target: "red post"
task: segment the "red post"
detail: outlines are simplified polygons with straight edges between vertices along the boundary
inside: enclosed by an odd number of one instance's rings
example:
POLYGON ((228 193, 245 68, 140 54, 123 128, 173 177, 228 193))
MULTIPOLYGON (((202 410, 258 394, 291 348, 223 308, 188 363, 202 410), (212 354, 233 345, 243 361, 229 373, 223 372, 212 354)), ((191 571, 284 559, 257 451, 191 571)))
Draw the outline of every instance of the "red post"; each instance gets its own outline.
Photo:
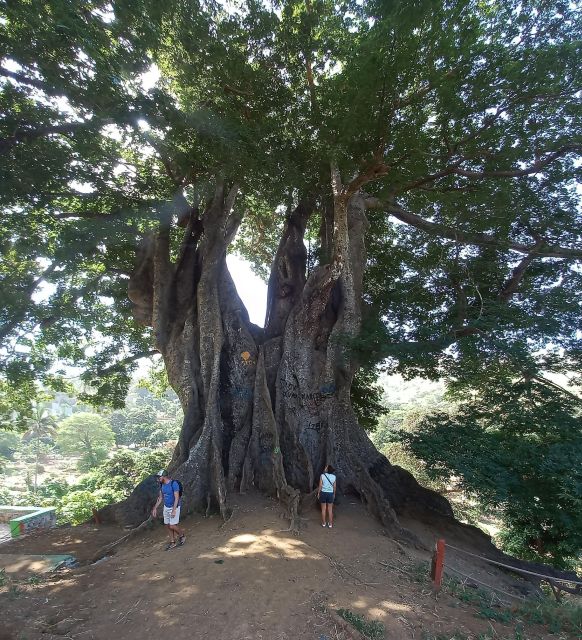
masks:
POLYGON ((101 524, 101 521, 98 513, 96 509, 94 508, 92 508, 92 513, 94 521, 97 524, 101 524))
POLYGON ((439 590, 441 586, 444 565, 445 549, 445 539, 438 539, 435 545, 435 549, 433 555, 431 565, 431 578, 433 582, 433 586, 435 590, 439 590))

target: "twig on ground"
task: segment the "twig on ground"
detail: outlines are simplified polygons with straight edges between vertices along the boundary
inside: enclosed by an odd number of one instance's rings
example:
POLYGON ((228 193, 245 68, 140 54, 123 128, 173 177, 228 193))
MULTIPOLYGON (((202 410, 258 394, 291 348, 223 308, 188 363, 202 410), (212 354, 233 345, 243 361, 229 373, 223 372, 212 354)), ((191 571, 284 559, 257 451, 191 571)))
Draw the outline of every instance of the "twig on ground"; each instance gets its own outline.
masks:
POLYGON ((126 541, 141 531, 149 527, 154 521, 151 515, 150 517, 138 526, 133 529, 128 533, 117 540, 101 548, 93 557, 90 564, 93 564, 109 554, 112 550, 126 541))
POLYGON ((338 571, 340 578, 345 579, 341 575, 342 571, 353 579, 359 584, 365 586, 377 586, 381 583, 369 583, 362 580, 348 570, 341 562, 334 559, 320 550, 314 545, 306 542, 304 543, 317 551, 321 555, 327 558, 331 566, 338 571))
POLYGON ((133 606, 129 608, 127 612, 120 614, 118 618, 114 624, 118 624, 125 621, 128 617, 137 607, 141 601, 141 599, 138 599, 133 606))

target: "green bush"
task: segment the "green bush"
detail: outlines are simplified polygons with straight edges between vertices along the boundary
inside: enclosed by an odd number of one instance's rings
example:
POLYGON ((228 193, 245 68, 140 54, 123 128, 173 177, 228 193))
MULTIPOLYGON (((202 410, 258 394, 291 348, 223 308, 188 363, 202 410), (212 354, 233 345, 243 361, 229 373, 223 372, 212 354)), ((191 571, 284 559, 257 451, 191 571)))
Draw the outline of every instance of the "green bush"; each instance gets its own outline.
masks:
POLYGON ((26 504, 36 503, 42 506, 55 506, 59 523, 79 524, 91 518, 93 508, 98 509, 127 497, 136 485, 147 476, 167 466, 171 454, 166 448, 149 452, 141 453, 129 451, 118 451, 112 457, 81 477, 75 485, 69 485, 65 482, 54 479, 40 486, 36 493, 30 492, 27 497, 26 504))
POLYGON ((462 404, 455 414, 440 412, 426 416, 413 433, 399 432, 399 438, 406 450, 425 463, 427 475, 435 481, 446 482, 452 476, 456 476, 460 489, 477 500, 483 513, 494 510, 504 525, 500 540, 505 550, 522 558, 549 563, 562 568, 574 568, 582 550, 582 419, 579 413, 579 404, 568 396, 542 385, 529 381, 492 381, 472 400, 462 404))
POLYGON ((10 460, 14 460, 14 454, 20 449, 22 441, 21 435, 10 431, 0 431, 0 459, 10 460))
POLYGON ((90 519, 92 515, 92 508, 99 509, 119 500, 123 498, 123 494, 117 492, 111 489, 99 489, 95 491, 77 490, 65 495, 57 505, 57 514, 59 522, 65 522, 73 524, 80 524, 90 519))

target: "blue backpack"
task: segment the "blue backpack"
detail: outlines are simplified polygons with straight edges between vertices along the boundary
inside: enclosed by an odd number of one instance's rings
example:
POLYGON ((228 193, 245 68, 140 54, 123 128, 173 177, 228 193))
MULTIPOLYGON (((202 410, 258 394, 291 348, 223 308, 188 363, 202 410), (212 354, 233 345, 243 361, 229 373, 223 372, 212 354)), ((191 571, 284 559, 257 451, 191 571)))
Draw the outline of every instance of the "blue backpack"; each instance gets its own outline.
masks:
MULTIPOLYGON (((178 480, 176 480, 172 479, 172 483, 174 482, 178 485, 179 489, 179 497, 181 498, 183 494, 183 487, 182 483, 178 480)), ((161 486, 160 489, 161 491, 161 486)))

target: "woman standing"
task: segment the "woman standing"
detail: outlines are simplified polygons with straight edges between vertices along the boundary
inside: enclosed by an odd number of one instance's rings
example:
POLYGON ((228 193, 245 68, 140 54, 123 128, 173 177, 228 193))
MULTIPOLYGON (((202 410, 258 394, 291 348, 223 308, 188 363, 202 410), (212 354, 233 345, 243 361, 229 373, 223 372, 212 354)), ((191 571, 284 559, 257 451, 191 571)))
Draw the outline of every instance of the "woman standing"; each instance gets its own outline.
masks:
POLYGON ((317 496, 321 505, 322 526, 326 528, 326 510, 327 512, 327 526, 332 529, 333 525, 333 504, 335 499, 336 489, 336 475, 333 474, 335 470, 332 465, 328 464, 324 467, 324 472, 321 474, 318 489, 317 496))

